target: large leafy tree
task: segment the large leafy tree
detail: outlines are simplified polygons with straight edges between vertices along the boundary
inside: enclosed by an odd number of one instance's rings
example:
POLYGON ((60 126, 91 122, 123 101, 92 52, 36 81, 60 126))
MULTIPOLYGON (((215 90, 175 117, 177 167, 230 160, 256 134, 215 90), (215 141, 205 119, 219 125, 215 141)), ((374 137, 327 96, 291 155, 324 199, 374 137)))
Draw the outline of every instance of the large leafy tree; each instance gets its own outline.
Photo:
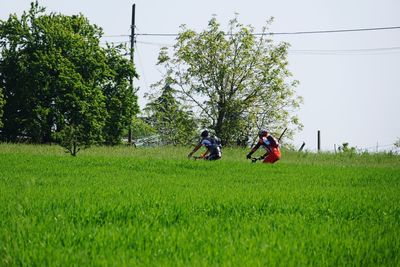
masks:
POLYGON ((222 31, 215 17, 209 21, 207 30, 198 33, 183 26, 176 43, 173 47, 172 56, 165 47, 160 52, 159 61, 166 69, 165 77, 158 85, 163 84, 166 79, 172 79, 172 84, 176 89, 177 97, 182 98, 193 106, 201 115, 204 126, 214 129, 217 135, 221 137, 224 142, 230 144, 247 137, 258 129, 265 127, 276 129, 282 129, 291 125, 292 130, 301 126, 293 111, 299 107, 302 98, 296 96, 294 91, 297 81, 290 79, 291 74, 287 68, 288 62, 287 57, 288 43, 280 43, 275 46, 266 33, 267 27, 272 20, 268 21, 261 35, 255 35, 253 27, 241 25, 236 18, 230 21, 228 31, 222 31))
POLYGON ((6 104, 4 108, 4 125, 1 135, 2 140, 17 141, 21 139, 36 142, 50 142, 56 139, 63 145, 62 138, 74 140, 74 144, 80 146, 88 146, 93 143, 99 142, 116 143, 111 138, 120 139, 123 130, 137 110, 137 103, 131 88, 126 79, 137 75, 129 62, 117 53, 122 49, 114 47, 103 48, 99 45, 102 32, 101 28, 91 24, 83 15, 69 16, 52 13, 46 16, 45 9, 36 3, 31 3, 31 8, 19 18, 15 15, 11 15, 8 20, 0 22, 0 84, 4 89, 6 104), (109 124, 116 122, 114 126, 117 130, 111 133, 109 124), (121 114, 117 119, 115 114, 121 114))
POLYGON ((175 90, 167 84, 162 90, 161 95, 148 103, 145 109, 148 120, 159 136, 164 144, 170 144, 174 145, 183 144, 190 144, 195 136, 196 134, 196 122, 192 114, 188 111, 177 100, 174 95, 175 90))
POLYGON ((104 128, 104 135, 105 143, 109 145, 114 145, 120 143, 125 132, 132 122, 132 119, 135 114, 139 113, 139 107, 137 103, 137 97, 132 88, 129 82, 132 75, 137 76, 133 65, 125 58, 121 57, 122 54, 126 54, 126 50, 123 46, 111 47, 113 46, 108 46, 106 51, 107 65, 110 69, 103 86, 103 91, 106 98, 106 109, 108 111, 104 128))

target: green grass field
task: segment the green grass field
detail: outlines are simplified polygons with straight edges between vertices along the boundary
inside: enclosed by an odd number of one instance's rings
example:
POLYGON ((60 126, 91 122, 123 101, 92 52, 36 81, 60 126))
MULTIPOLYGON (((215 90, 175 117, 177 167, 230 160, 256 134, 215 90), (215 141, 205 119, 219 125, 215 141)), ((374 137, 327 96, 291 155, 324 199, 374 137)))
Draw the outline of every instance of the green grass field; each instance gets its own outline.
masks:
POLYGON ((341 155, 283 152, 283 159, 275 165, 252 164, 245 160, 247 150, 225 149, 223 159, 217 162, 194 161, 185 158, 190 148, 157 148, 137 149, 125 147, 109 148, 93 148, 80 152, 77 157, 71 157, 58 146, 36 146, 0 144, 0 266, 294 266, 400 266, 400 157, 391 155, 341 155))

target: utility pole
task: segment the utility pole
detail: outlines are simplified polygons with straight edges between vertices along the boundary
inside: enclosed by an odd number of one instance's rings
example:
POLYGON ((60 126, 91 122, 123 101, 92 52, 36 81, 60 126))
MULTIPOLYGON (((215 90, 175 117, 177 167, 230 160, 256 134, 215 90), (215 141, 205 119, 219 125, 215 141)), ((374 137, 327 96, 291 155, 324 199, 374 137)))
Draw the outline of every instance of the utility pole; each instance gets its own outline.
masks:
MULTIPOLYGON (((134 64, 134 52, 135 34, 135 4, 133 4, 132 7, 132 14, 131 31, 130 42, 131 40, 130 59, 133 66, 134 64)), ((132 123, 131 121, 129 125, 128 136, 128 142, 131 146, 132 142, 132 123)), ((133 89, 133 75, 131 75, 130 79, 130 83, 132 87, 132 91, 133 89)))

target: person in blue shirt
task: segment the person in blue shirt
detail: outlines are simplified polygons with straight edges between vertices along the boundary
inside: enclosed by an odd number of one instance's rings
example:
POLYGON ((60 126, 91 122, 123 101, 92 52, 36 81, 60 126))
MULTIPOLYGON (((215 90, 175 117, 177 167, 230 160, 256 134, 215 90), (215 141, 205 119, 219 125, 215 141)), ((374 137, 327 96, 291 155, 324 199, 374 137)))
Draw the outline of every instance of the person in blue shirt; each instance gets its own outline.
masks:
POLYGON ((200 141, 188 155, 188 158, 191 158, 195 152, 196 153, 203 145, 206 149, 206 151, 198 157, 194 157, 197 158, 208 160, 216 160, 221 159, 222 155, 222 149, 221 142, 219 138, 215 136, 211 136, 208 130, 204 130, 201 134, 201 139, 200 141))

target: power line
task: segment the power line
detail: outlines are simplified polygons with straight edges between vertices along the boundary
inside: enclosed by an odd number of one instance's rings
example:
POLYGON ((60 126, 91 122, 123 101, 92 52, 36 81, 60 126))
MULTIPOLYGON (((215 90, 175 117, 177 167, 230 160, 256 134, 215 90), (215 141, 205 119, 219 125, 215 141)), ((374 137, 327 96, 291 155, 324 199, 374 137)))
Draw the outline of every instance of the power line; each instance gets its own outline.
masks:
POLYGON ((400 50, 400 47, 382 47, 380 48, 373 48, 355 49, 346 49, 328 50, 292 50, 290 51, 299 52, 365 52, 369 51, 370 52, 381 51, 385 51, 400 50))
MULTIPOLYGON (((135 48, 135 52, 136 52, 140 67, 142 71, 143 80, 145 84, 146 87, 149 88, 147 81, 146 76, 144 72, 144 68, 145 69, 143 66, 140 54, 139 53, 139 49, 136 49, 135 48)), ((135 44, 135 47, 137 48, 137 44, 135 44)))
POLYGON ((102 37, 108 38, 119 37, 128 37, 131 35, 120 34, 122 35, 103 35, 102 37))
MULTIPOLYGON (((294 35, 315 34, 325 34, 334 33, 355 32, 372 31, 391 30, 400 29, 400 26, 391 26, 389 27, 384 27, 368 28, 346 29, 326 30, 310 31, 306 31, 284 32, 276 32, 256 33, 251 34, 257 36, 268 35, 294 35)), ((149 36, 170 37, 175 37, 179 35, 180 34, 174 33, 138 33, 135 35, 140 36, 149 36)), ((227 33, 226 33, 225 35, 231 35, 227 33)))
POLYGON ((115 41, 111 42, 101 42, 99 43, 103 45, 107 43, 114 44, 118 44, 129 43, 129 41, 115 41))
POLYGON ((174 46, 173 44, 169 44, 156 42, 152 42, 140 41, 135 42, 137 43, 146 45, 161 46, 170 47, 174 46))
MULTIPOLYGON (((274 32, 258 33, 254 33, 252 34, 258 36, 263 35, 292 35, 315 34, 319 34, 338 33, 353 32, 374 31, 389 30, 393 30, 400 29, 400 26, 390 26, 388 27, 383 27, 367 28, 345 29, 326 30, 308 31, 283 32, 274 32)), ((136 33, 135 36, 150 36, 171 37, 175 37, 179 35, 178 33, 136 33)), ((105 38, 124 37, 129 37, 130 35, 125 34, 121 34, 119 35, 107 35, 101 36, 105 38)), ((226 35, 230 35, 227 32, 226 35)))
MULTIPOLYGON (((267 33, 267 35, 292 35, 311 34, 319 34, 334 33, 353 32, 372 31, 389 30, 400 29, 400 26, 394 26, 390 27, 386 27, 368 28, 348 29, 330 30, 310 31, 287 32, 285 32, 267 33)), ((256 35, 264 35, 266 34, 260 33, 254 34, 256 35)))
MULTIPOLYGON (((360 54, 365 53, 369 54, 376 53, 397 53, 400 51, 400 47, 380 47, 378 48, 347 49, 326 50, 312 49, 299 50, 293 49, 289 49, 289 53, 300 54, 333 54, 331 55, 344 54, 346 55, 351 54, 360 54)), ((391 30, 400 29, 400 26, 394 26, 390 27, 381 27, 369 28, 347 29, 330 30, 312 31, 286 32, 255 33, 252 35, 290 35, 313 34, 319 34, 338 33, 349 32, 372 31, 391 30)), ((135 36, 147 36, 168 37, 177 36, 180 34, 172 33, 136 33, 135 36)), ((144 45, 165 46, 173 46, 172 44, 168 44, 157 42, 136 41, 136 42, 144 45)), ((130 37, 130 35, 122 35, 106 35, 102 37, 130 37)), ((108 42, 114 44, 128 43, 129 41, 118 41, 108 42)))
POLYGON ((301 50, 291 49, 287 50, 291 53, 298 54, 307 54, 324 55, 322 54, 329 55, 351 55, 372 54, 376 54, 399 53, 400 51, 400 47, 380 47, 378 48, 368 48, 350 49, 346 49, 324 50, 317 50, 319 49, 314 50, 310 49, 306 50, 301 50))
MULTIPOLYGON (((389 47, 367 48, 345 49, 291 49, 289 48, 288 52, 293 54, 302 55, 357 55, 368 54, 366 55, 375 54, 385 54, 400 53, 400 46, 398 47, 389 47)), ((134 42, 143 45, 147 45, 161 47, 171 47, 175 45, 171 44, 157 42, 136 41, 134 42)), ((126 44, 130 41, 112 41, 110 42, 101 42, 100 45, 104 45, 108 43, 111 44, 126 44)))
MULTIPOLYGON (((297 49, 291 49, 287 50, 291 53, 302 54, 350 54, 371 53, 392 52, 396 52, 394 53, 400 52, 400 47, 380 47, 376 48, 368 48, 346 49, 336 49, 332 50, 326 49, 327 50, 315 49, 303 49, 305 50, 297 49)), ((137 41, 137 43, 144 45, 146 45, 171 47, 174 45, 170 44, 155 42, 137 41)))

